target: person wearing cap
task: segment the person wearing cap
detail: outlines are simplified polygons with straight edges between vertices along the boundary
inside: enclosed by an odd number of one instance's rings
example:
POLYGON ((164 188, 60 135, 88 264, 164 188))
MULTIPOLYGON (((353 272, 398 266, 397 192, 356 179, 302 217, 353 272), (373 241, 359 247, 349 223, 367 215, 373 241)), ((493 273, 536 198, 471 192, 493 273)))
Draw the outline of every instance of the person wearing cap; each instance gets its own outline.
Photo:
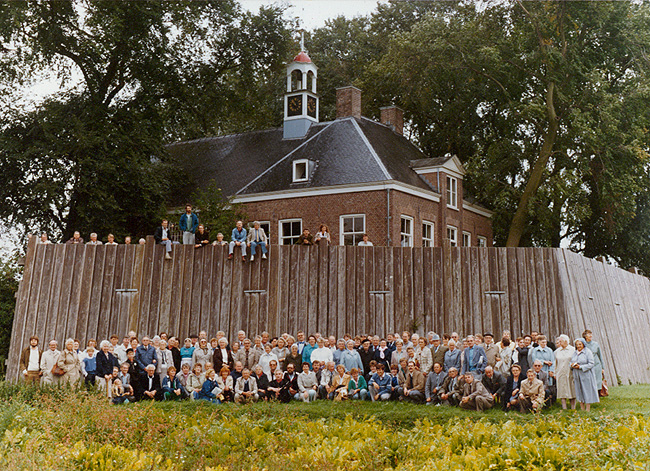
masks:
POLYGON ((487 360, 487 364, 494 368, 496 364, 499 351, 499 347, 495 344, 493 338, 493 334, 489 332, 483 334, 484 342, 482 346, 485 352, 487 360))
POLYGON ((433 363, 438 363, 442 366, 444 366, 445 355, 449 348, 441 344, 441 340, 438 334, 434 332, 430 332, 428 336, 429 338, 429 346, 431 350, 433 363))
POLYGON ((267 237, 263 228, 260 227, 260 222, 254 220, 253 227, 248 234, 247 239, 247 246, 250 247, 251 251, 250 261, 252 262, 256 253, 256 248, 257 246, 261 247, 262 253, 262 259, 266 259, 267 249, 267 237))

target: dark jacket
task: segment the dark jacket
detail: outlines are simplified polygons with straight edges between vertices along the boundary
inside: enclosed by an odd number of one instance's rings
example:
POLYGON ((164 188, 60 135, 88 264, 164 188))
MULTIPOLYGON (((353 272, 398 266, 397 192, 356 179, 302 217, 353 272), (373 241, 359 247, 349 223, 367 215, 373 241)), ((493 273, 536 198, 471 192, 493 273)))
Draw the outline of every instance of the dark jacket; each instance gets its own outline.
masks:
POLYGON ((227 349, 227 357, 224 362, 224 360, 222 357, 222 353, 220 348, 214 349, 213 358, 213 364, 215 372, 219 373, 222 368, 224 364, 229 367, 231 372, 234 368, 234 359, 232 353, 227 349))
POLYGON ((284 366, 284 370, 286 371, 289 364, 293 364, 296 372, 298 371, 302 371, 302 355, 298 354, 294 357, 290 352, 285 358, 284 366))
POLYGON ((195 244, 201 244, 201 246, 204 246, 209 245, 209 234, 207 230, 204 230, 203 234, 201 234, 198 230, 195 234, 195 244))
POLYGON ((214 380, 206 379, 202 386, 201 390, 198 394, 198 399, 210 400, 216 397, 211 391, 218 386, 216 379, 214 380))
MULTIPOLYGON (((384 350, 384 356, 383 360, 380 356, 380 351, 378 347, 374 353, 373 359, 378 363, 383 363, 386 372, 390 372, 390 363, 392 352, 388 348, 384 350)), ((365 362, 364 365, 364 371, 368 371, 369 367, 368 366, 368 370, 365 369, 365 362)), ((362 364, 363 362, 363 356, 362 358, 362 364)))
POLYGON ((199 222, 198 217, 195 213, 191 213, 188 221, 187 213, 184 212, 181 216, 179 222, 179 227, 182 231, 195 233, 198 227, 199 222))
POLYGON ((136 348, 135 359, 139 367, 144 371, 149 364, 152 364, 157 367, 156 350, 154 346, 150 345, 145 349, 144 345, 141 345, 136 348))
POLYGON ((444 366, 445 353, 449 350, 448 347, 444 346, 445 345, 440 345, 437 350, 432 346, 430 349, 432 354, 432 366, 436 363, 440 364, 440 366, 444 368, 445 364, 444 366))
POLYGON ((507 380, 506 380, 502 398, 504 398, 502 402, 505 407, 509 401, 513 391, 516 389, 520 389, 522 380, 526 379, 526 374, 520 373, 518 381, 514 381, 513 375, 508 376, 507 380))
POLYGON ((108 352, 99 351, 96 356, 96 376, 103 377, 107 375, 112 375, 114 367, 119 367, 119 363, 117 359, 114 355, 108 352))
POLYGON ((301 234, 298 239, 296 243, 296 245, 313 245, 313 237, 310 233, 309 235, 305 237, 304 234, 301 234))
POLYGON ((182 361, 180 350, 176 347, 171 347, 170 350, 172 354, 173 362, 175 368, 176 368, 177 372, 181 372, 181 359, 182 361))
POLYGON ((274 393, 269 392, 266 396, 270 399, 277 399, 283 402, 290 402, 292 398, 288 391, 289 384, 285 377, 279 382, 274 379, 270 382, 267 387, 280 388, 280 392, 277 398, 274 393))
POLYGON ((152 387, 149 386, 149 377, 146 373, 141 377, 140 384, 140 393, 142 398, 145 391, 156 391, 156 399, 161 399, 162 391, 159 376, 156 372, 153 376, 152 387))
POLYGON ((495 371, 493 374, 492 378, 487 377, 487 375, 483 374, 481 381, 485 387, 492 395, 497 394, 498 398, 502 396, 504 392, 506 384, 505 378, 499 373, 495 371))
POLYGON ((361 358, 363 369, 366 374, 366 379, 368 378, 368 374, 370 371, 370 363, 374 358, 374 352, 371 346, 367 352, 361 347, 358 351, 361 358))

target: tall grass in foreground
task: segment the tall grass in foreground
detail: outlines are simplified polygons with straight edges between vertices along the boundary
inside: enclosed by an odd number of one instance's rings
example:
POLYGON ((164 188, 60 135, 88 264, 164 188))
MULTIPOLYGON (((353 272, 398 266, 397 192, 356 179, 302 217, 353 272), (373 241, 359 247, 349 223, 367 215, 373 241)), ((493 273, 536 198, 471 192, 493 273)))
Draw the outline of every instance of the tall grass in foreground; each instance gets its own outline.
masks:
POLYGON ((314 404, 260 404, 242 407, 234 405, 214 406, 207 403, 139 404, 123 407, 111 406, 98 394, 85 391, 76 392, 56 388, 43 390, 0 384, 0 469, 87 470, 149 470, 312 469, 316 470, 419 469, 485 470, 646 469, 650 447, 650 418, 634 411, 648 412, 649 387, 614 388, 612 395, 590 414, 553 410, 541 416, 508 415, 496 410, 485 415, 453 409, 399 404, 336 404, 321 402, 314 404))

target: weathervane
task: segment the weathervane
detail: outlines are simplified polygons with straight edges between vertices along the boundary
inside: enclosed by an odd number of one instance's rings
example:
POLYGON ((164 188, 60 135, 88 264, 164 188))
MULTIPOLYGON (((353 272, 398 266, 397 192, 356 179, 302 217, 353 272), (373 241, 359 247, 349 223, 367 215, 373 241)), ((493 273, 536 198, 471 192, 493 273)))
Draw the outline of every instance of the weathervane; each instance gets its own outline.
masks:
POLYGON ((304 42, 304 29, 301 29, 299 30, 301 34, 300 45, 301 51, 307 52, 305 51, 304 42))

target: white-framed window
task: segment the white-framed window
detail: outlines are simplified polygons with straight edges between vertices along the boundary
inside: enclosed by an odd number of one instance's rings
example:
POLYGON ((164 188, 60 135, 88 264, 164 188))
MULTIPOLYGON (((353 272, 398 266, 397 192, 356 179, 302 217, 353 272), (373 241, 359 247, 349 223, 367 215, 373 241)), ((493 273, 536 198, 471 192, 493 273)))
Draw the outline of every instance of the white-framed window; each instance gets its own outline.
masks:
POLYGON ((462 236, 462 240, 463 244, 461 244, 465 247, 471 247, 471 233, 469 232, 463 231, 462 236))
POLYGON ((451 246, 458 246, 458 240, 457 236, 458 234, 458 230, 456 227, 452 226, 447 226, 447 238, 450 240, 451 246))
POLYGON ((447 176, 447 206, 454 209, 458 209, 458 181, 456 177, 447 176))
POLYGON ((300 159, 302 160, 297 160, 293 162, 292 182, 303 182, 308 181, 308 160, 304 159, 300 159))
MULTIPOLYGON (((259 221, 260 223, 260 228, 263 229, 268 239, 269 237, 270 239, 270 228, 271 226, 270 221, 259 221)), ((251 221, 248 225, 248 230, 250 233, 250 230, 254 228, 252 223, 251 221)))
POLYGON ((356 246, 362 239, 363 235, 365 232, 365 214, 354 214, 350 215, 344 215, 340 216, 340 245, 347 245, 356 246))
POLYGON ((280 245, 291 245, 296 243, 298 239, 302 232, 302 219, 287 219, 279 221, 279 241, 280 245))
POLYGON ((422 228, 422 242, 424 247, 434 247, 434 223, 427 221, 423 221, 422 228))
POLYGON ((400 220, 400 243, 402 247, 413 247, 413 218, 408 216, 401 215, 400 220))
POLYGON ((487 238, 482 236, 477 236, 478 247, 487 247, 487 238))

